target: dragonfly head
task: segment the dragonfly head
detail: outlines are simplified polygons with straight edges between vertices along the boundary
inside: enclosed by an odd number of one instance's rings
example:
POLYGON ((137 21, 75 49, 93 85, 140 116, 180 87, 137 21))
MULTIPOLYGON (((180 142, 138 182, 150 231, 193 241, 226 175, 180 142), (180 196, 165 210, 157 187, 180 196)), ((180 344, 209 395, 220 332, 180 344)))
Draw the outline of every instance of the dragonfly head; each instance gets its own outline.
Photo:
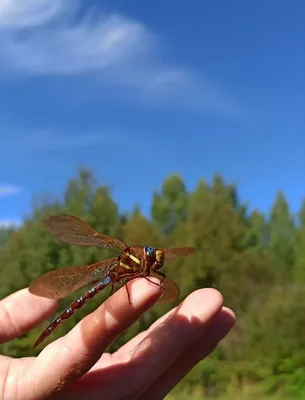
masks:
POLYGON ((161 268, 164 262, 164 258, 165 258, 163 249, 156 249, 152 247, 148 246, 147 245, 144 249, 146 257, 150 258, 149 259, 149 264, 152 266, 154 263, 154 268, 157 269, 161 268))
POLYGON ((155 267, 157 269, 161 268, 163 265, 165 256, 164 255, 164 250, 162 249, 156 249, 155 252, 156 256, 156 260, 155 267))

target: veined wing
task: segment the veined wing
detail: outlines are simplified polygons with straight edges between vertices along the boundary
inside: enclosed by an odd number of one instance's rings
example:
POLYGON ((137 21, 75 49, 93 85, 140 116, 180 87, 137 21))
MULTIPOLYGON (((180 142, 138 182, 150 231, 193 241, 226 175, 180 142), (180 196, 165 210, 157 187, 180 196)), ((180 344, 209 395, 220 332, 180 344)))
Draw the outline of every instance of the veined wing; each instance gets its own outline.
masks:
POLYGON ((66 243, 82 246, 93 246, 103 248, 113 248, 123 251, 127 246, 123 242, 118 239, 99 233, 92 228, 83 221, 76 217, 68 215, 58 215, 49 217, 45 222, 46 228, 58 239, 66 243))
POLYGON ((180 290, 178 285, 173 281, 169 279, 165 278, 163 282, 162 281, 162 285, 165 289, 162 295, 158 301, 158 303, 166 303, 173 302, 177 300, 180 294, 180 290))
MULTIPOLYGON (((178 285, 173 281, 167 278, 165 278, 162 283, 163 289, 164 287, 163 293, 159 300, 158 299, 158 303, 165 303, 174 302, 178 298, 180 294, 180 290, 178 285)), ((151 269, 150 275, 156 277, 160 280, 160 275, 159 275, 155 273, 151 269)))
POLYGON ((53 299, 61 299, 80 288, 94 281, 101 280, 105 277, 111 265, 117 262, 117 257, 107 259, 94 264, 83 266, 78 266, 55 269, 48 272, 38 277, 30 284, 29 289, 30 293, 42 297, 53 299))
POLYGON ((194 252, 196 249, 192 247, 180 247, 178 248, 172 248, 164 249, 165 259, 165 260, 170 259, 172 259, 188 255, 194 252))

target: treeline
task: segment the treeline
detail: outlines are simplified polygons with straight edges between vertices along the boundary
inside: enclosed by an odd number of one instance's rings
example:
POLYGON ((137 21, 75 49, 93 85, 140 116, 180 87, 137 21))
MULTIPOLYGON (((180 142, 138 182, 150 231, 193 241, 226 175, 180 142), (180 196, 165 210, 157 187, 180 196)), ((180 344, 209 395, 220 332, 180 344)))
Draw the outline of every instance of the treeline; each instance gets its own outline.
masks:
MULTIPOLYGON (((305 394, 305 365, 304 338, 305 316, 303 303, 305 296, 305 200, 297 216, 293 216, 283 193, 277 194, 269 216, 265 216, 257 210, 250 212, 246 203, 240 201, 237 188, 224 182, 221 176, 216 175, 211 185, 201 180, 194 191, 187 191, 185 184, 179 176, 174 175, 167 178, 159 191, 152 194, 151 219, 145 218, 137 206, 131 213, 121 214, 107 186, 99 185, 90 171, 81 169, 75 179, 70 180, 61 198, 44 197, 35 207, 19 229, 7 235, 0 236, 1 298, 21 288, 27 287, 33 279, 49 270, 66 266, 90 264, 114 254, 109 251, 67 245, 54 239, 43 225, 43 218, 53 214, 68 213, 83 219, 98 231, 123 239, 128 244, 151 245, 156 247, 193 246, 200 250, 193 255, 184 259, 169 261, 164 267, 164 272, 179 284, 181 291, 180 301, 192 291, 204 287, 215 287, 223 294, 226 304, 237 313, 237 324, 227 338, 213 354, 190 372, 180 385, 179 390, 199 390, 207 396, 215 397, 232 393, 254 392, 260 398, 274 392, 277 398, 303 398, 305 394)), ((33 356, 32 344, 45 326, 46 322, 28 334, 9 343, 1 345, 1 353, 13 356, 33 356)), ((116 341, 110 350, 116 349, 141 330, 145 329, 171 306, 156 305, 116 341)), ((89 302, 46 340, 46 344, 69 330, 86 314, 97 307, 109 293, 104 291, 89 302)), ((84 289, 62 300, 61 310, 84 289)))

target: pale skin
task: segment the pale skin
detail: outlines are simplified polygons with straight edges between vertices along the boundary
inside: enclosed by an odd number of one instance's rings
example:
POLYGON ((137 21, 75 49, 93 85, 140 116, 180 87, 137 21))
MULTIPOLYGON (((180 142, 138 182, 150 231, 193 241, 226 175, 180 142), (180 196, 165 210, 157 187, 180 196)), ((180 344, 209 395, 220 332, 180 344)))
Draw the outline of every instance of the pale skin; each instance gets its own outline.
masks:
MULTIPOLYGON (((131 296, 132 306, 128 302, 124 286, 110 297, 97 309, 79 322, 68 334, 46 346, 37 357, 15 359, 0 355, 0 398, 4 400, 43 400, 47 399, 74 400, 124 399, 153 400, 163 399, 180 380, 200 361, 208 356, 234 325, 235 317, 231 310, 223 306, 223 297, 216 289, 201 289, 192 293, 182 302, 154 323, 149 329, 133 338, 113 354, 105 353, 106 349, 116 338, 122 332, 135 322, 147 310, 156 303, 160 296, 160 289, 143 278, 129 282, 128 286, 131 296)), ((47 318, 56 313, 58 302, 31 295, 27 289, 23 289, 0 301, 0 343, 6 342, 27 332, 47 318)), ((150 279, 159 282, 155 277, 150 279)))

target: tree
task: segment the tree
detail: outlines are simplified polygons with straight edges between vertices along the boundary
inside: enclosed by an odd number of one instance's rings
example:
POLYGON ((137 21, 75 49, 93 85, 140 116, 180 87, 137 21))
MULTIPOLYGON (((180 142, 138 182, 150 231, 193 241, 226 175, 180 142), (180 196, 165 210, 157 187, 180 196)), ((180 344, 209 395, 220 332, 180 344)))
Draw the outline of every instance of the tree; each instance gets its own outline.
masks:
POLYGON ((303 335, 305 320, 305 314, 301 306, 305 293, 303 285, 293 285, 277 285, 266 292, 262 292, 252 303, 249 313, 245 316, 243 327, 246 333, 242 349, 244 356, 248 359, 247 366, 242 373, 244 380, 264 382, 265 391, 270 392, 284 391, 285 398, 302 398, 304 393, 305 372, 304 367, 305 359, 303 335), (255 361, 249 364, 249 360, 255 361))
POLYGON ((195 288, 210 286, 220 289, 226 297, 228 305, 236 309, 246 309, 251 298, 270 282, 271 276, 269 260, 263 249, 260 248, 256 242, 252 243, 249 238, 253 228, 249 222, 239 212, 235 207, 236 203, 229 202, 227 194, 232 189, 216 181, 216 187, 209 188, 201 181, 195 191, 191 194, 189 202, 189 213, 187 222, 170 236, 172 245, 192 245, 199 250, 196 254, 184 260, 177 260, 171 270, 175 270, 183 289, 183 293, 187 294, 195 288))
POLYGON ((269 241, 269 246, 275 265, 284 271, 292 272, 295 259, 294 248, 294 244, 296 229, 293 219, 290 214, 289 205, 283 193, 279 192, 276 197, 275 201, 271 210, 269 241))
POLYGON ((182 179, 177 175, 171 175, 163 184, 161 194, 155 192, 153 196, 152 212, 152 216, 154 220, 159 226, 163 233, 168 233, 174 231, 178 224, 186 220, 187 216, 187 201, 188 197, 185 185, 182 179))
POLYGON ((295 256, 294 277, 295 281, 305 283, 305 199, 304 199, 298 216, 299 221, 299 225, 296 234, 294 250, 295 250, 295 256))
POLYGON ((4 248, 10 235, 14 232, 14 229, 12 228, 0 228, 0 251, 4 248))

